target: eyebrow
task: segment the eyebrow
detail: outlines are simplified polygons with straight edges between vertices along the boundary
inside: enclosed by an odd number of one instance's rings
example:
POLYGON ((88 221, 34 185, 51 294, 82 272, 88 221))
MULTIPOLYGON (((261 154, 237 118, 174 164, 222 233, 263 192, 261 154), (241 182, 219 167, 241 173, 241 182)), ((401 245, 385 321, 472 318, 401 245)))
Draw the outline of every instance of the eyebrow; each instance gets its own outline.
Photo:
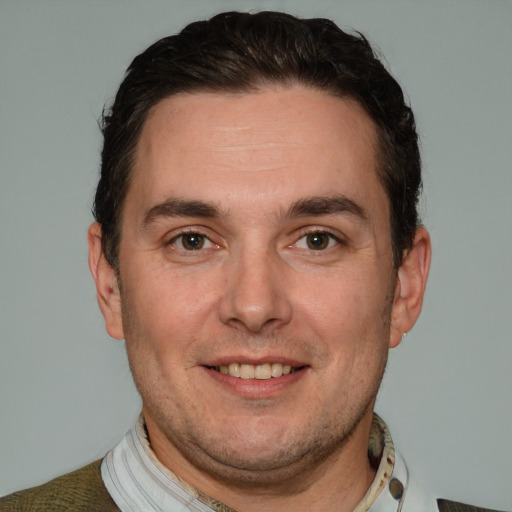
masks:
MULTIPOLYGON (((293 218, 312 216, 331 215, 335 214, 346 213, 356 216, 363 220, 367 220, 367 214, 364 208, 346 196, 340 195, 335 196, 318 196, 301 199, 292 204, 284 217, 293 218)), ((159 218, 178 217, 194 217, 214 219, 220 217, 221 213, 218 207, 210 203, 199 200, 187 200, 176 198, 170 198, 165 201, 151 208, 146 214, 141 227, 145 228, 159 218)))
POLYGON ((146 213, 142 225, 145 228, 157 219, 159 218, 174 217, 191 217, 214 218, 219 217, 219 210, 215 205, 198 200, 187 200, 176 198, 170 198, 163 202, 153 207, 146 213))
POLYGON ((323 215, 330 215, 342 213, 347 213, 358 217, 362 220, 367 220, 368 216, 366 210, 361 206, 348 197, 340 195, 334 196, 321 196, 302 199, 292 204, 286 215, 290 217, 318 216, 323 215))

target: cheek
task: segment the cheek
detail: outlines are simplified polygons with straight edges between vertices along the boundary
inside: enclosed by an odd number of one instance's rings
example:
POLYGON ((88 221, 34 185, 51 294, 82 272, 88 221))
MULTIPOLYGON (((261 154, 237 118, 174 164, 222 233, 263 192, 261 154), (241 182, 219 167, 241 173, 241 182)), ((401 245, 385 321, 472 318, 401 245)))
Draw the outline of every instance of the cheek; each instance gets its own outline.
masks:
POLYGON ((139 317, 143 314, 150 316, 161 315, 168 318, 179 315, 180 318, 193 316, 203 310, 211 302, 214 295, 214 290, 220 288, 215 285, 215 276, 211 273, 204 273, 200 274, 187 269, 177 269, 165 264, 158 265, 142 261, 127 274, 126 285, 126 292, 132 299, 139 312, 139 317), (143 268, 143 272, 136 270, 143 268))
POLYGON ((329 272, 322 276, 317 276, 310 278, 302 276, 302 281, 297 287, 295 295, 295 301, 302 314, 311 319, 315 319, 314 323, 323 328, 330 330, 340 329, 344 331, 353 329, 370 328, 375 324, 376 315, 380 319, 382 312, 386 308, 389 293, 387 287, 383 286, 373 271, 367 268, 360 272, 347 269, 329 272))
POLYGON ((299 323, 298 329, 304 332, 309 331, 324 348, 325 354, 339 371, 343 369, 349 372, 350 366, 357 366, 359 371, 363 371, 367 360, 373 361, 382 359, 378 353, 386 352, 389 336, 390 306, 392 298, 385 287, 376 288, 377 279, 373 273, 367 269, 366 273, 356 272, 346 272, 332 273, 327 279, 316 279, 298 294, 296 301, 297 308, 295 317, 299 323))
POLYGON ((212 311, 215 307, 216 294, 215 290, 220 288, 206 278, 198 278, 164 268, 149 269, 142 264, 138 266, 145 269, 144 274, 132 272, 124 275, 122 291, 123 323, 127 345, 132 344, 134 356, 148 360, 153 357, 153 365, 162 366, 165 361, 165 366, 187 365, 186 361, 192 358, 190 352, 195 345, 195 341, 211 329, 212 311))

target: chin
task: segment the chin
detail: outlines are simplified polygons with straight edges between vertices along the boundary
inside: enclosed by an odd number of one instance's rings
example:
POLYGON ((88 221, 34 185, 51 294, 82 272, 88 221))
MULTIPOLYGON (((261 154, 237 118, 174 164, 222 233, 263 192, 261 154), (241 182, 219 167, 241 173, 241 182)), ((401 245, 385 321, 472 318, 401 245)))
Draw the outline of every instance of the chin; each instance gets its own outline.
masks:
POLYGON ((266 445, 265 452, 248 450, 241 452, 239 450, 233 451, 231 447, 227 447, 224 451, 218 450, 208 453, 204 451, 194 463, 221 481, 227 480, 239 487, 249 486, 253 487, 274 485, 295 478, 311 467, 313 459, 318 459, 319 452, 315 450, 304 453, 298 446, 290 450, 285 449, 281 446, 270 449, 266 445))
POLYGON ((268 421, 262 424, 259 430, 255 429, 249 434, 248 430, 233 429, 226 436, 226 430, 215 436, 205 437, 203 432, 197 436, 190 432, 193 437, 185 448, 186 456, 193 465, 222 481, 227 480, 238 487, 266 487, 268 491, 270 486, 276 487, 298 477, 309 475, 313 469, 329 458, 335 455, 352 432, 342 429, 323 429, 317 425, 310 425, 306 428, 300 429, 274 425, 270 429, 268 421))

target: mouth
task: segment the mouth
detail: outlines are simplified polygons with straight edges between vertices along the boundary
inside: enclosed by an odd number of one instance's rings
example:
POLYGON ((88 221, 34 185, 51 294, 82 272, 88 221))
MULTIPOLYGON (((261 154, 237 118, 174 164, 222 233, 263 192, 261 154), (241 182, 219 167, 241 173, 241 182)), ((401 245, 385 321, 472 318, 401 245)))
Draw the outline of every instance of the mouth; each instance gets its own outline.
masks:
POLYGON ((247 380, 251 379, 260 380, 266 380, 279 378, 283 376, 292 374, 306 367, 303 366, 297 367, 276 362, 272 363, 265 363, 256 365, 234 362, 227 365, 211 366, 207 366, 208 369, 214 370, 224 375, 247 380))

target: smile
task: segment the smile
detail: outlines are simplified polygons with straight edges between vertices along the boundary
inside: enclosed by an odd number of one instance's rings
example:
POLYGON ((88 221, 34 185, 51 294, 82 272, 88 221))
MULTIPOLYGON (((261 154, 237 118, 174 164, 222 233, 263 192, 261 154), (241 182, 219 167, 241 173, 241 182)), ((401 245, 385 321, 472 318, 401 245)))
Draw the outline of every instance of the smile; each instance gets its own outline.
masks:
POLYGON ((276 378, 293 373, 301 368, 294 368, 289 365, 284 365, 280 363, 267 363, 255 365, 240 363, 230 363, 232 364, 210 367, 213 369, 225 375, 228 375, 232 377, 244 379, 250 379, 267 380, 272 378, 276 378))

